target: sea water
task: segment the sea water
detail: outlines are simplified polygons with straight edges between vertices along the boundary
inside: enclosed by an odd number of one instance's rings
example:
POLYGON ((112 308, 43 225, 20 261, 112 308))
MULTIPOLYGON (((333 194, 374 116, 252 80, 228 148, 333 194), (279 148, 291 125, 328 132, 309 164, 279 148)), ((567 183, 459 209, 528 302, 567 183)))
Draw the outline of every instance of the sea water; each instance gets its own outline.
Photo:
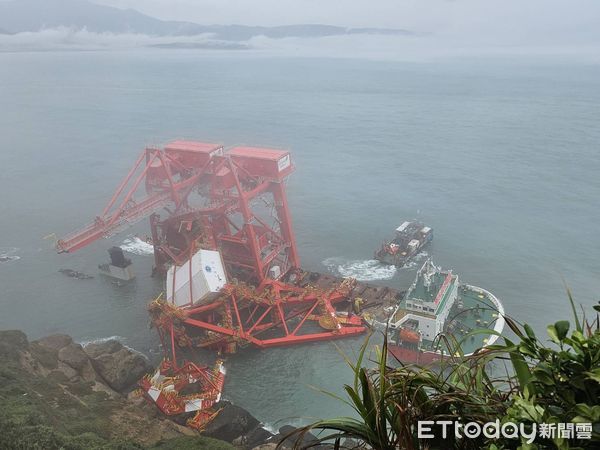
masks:
MULTIPOLYGON (((52 333, 69 333, 82 343, 111 336, 157 359, 160 353, 156 334, 149 329, 146 303, 161 292, 163 281, 150 277, 153 260, 148 244, 135 236, 149 233, 146 221, 122 234, 69 255, 58 255, 52 250, 53 239, 94 220, 145 145, 158 145, 177 138, 291 148, 296 169, 288 183, 288 196, 303 267, 406 289, 415 275, 417 263, 401 270, 374 262, 373 253, 403 220, 418 219, 435 229, 435 239, 427 251, 437 264, 453 269, 466 282, 486 288, 503 301, 507 313, 531 324, 542 334, 546 324, 570 316, 564 284, 570 285, 577 301, 589 306, 597 301, 600 290, 600 66, 581 63, 522 59, 454 60, 417 63, 347 59, 273 58, 254 54, 156 50, 148 51, 0 53, 0 254, 7 256, 0 264, 0 329, 24 329, 32 339, 52 333), (97 265, 108 260, 108 247, 122 244, 133 261, 138 278, 132 283, 115 283, 97 274, 97 265), (91 280, 70 279, 58 272, 63 267, 95 275, 91 280)), ((314 418, 348 413, 346 407, 317 390, 338 392, 352 378, 340 352, 353 356, 363 339, 345 341, 263 350, 249 348, 229 357, 225 397, 243 406, 263 421, 301 423, 314 418)))

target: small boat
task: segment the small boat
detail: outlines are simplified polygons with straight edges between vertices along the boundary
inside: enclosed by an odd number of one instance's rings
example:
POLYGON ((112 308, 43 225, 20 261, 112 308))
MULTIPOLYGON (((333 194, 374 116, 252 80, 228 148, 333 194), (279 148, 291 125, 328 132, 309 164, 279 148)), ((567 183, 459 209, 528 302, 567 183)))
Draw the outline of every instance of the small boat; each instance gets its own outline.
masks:
POLYGON ((466 284, 461 284, 457 275, 450 270, 444 270, 436 266, 428 259, 419 270, 412 285, 398 304, 388 323, 389 352, 397 359, 405 363, 430 364, 446 356, 462 357, 471 355, 478 349, 485 347, 494 343, 504 328, 504 310, 500 301, 491 293, 484 289, 466 284), (471 333, 476 330, 494 330, 489 333, 471 333), (441 339, 442 334, 448 339, 441 339))
POLYGON ((380 249, 375 252, 375 259, 387 264, 394 265, 398 267, 402 267, 424 248, 433 238, 433 229, 420 222, 414 221, 404 221, 396 230, 395 237, 390 241, 383 244, 380 249))

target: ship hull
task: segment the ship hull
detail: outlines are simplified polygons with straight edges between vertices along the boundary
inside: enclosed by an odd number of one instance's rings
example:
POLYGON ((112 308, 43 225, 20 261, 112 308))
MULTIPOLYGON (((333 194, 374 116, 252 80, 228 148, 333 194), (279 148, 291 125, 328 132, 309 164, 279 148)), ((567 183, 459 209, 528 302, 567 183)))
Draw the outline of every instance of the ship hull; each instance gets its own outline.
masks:
MULTIPOLYGON (((505 319, 505 313, 502 303, 490 292, 482 288, 473 285, 463 284, 461 294, 465 309, 462 314, 452 313, 458 325, 455 330, 445 328, 444 332, 454 335, 461 344, 460 353, 455 353, 453 357, 469 357, 479 350, 495 343, 504 329, 505 319), (476 329, 490 329, 494 331, 489 334, 482 333, 475 336, 470 333, 476 329), (482 321, 488 318, 490 322, 482 321), (464 327, 464 331, 459 329, 464 327)), ((390 339, 388 346, 388 352, 396 359, 402 363, 409 364, 427 365, 434 364, 445 357, 449 357, 448 351, 428 349, 423 346, 404 342, 396 337, 390 339)))
POLYGON ((443 354, 430 351, 416 350, 391 344, 388 347, 388 352, 400 362, 407 364, 430 365, 436 363, 441 359, 442 355, 443 354))
POLYGON ((400 254, 393 255, 389 253, 383 248, 375 253, 375 259, 385 264, 393 265, 399 268, 404 267, 408 263, 428 245, 432 241, 433 237, 433 233, 429 233, 425 238, 417 248, 416 248, 414 252, 408 255, 398 255, 400 254))

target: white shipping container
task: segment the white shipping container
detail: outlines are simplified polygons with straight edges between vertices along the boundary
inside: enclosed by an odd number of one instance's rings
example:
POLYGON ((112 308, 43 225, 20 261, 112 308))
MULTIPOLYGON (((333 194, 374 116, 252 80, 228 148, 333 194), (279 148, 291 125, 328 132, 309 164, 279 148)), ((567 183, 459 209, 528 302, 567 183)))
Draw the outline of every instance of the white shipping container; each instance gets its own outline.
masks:
POLYGON ((418 248, 420 242, 418 240, 414 239, 409 242, 408 246, 410 249, 414 249, 418 248))
POLYGON ((188 306, 196 303, 204 299, 210 295, 218 292, 224 287, 227 282, 220 251, 200 250, 181 266, 173 266, 168 269, 166 283, 167 301, 173 303, 178 306, 188 306), (190 264, 191 266, 191 278, 190 275, 190 264))
POLYGON ((407 228, 410 223, 411 222, 405 221, 395 230, 398 232, 402 232, 407 228))

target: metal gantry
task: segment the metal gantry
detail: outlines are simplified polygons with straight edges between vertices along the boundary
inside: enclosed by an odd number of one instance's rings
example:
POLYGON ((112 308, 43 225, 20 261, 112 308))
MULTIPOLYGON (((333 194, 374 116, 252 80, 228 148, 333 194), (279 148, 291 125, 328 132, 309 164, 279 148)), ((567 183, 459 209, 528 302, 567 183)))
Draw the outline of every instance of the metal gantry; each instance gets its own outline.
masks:
POLYGON ((156 274, 165 274, 169 267, 181 267, 198 249, 219 250, 230 282, 219 294, 208 299, 191 298, 188 305, 178 307, 163 300, 152 303, 151 314, 166 349, 170 350, 172 361, 176 364, 176 346, 207 347, 229 352, 235 351, 239 344, 252 344, 263 348, 332 339, 360 334, 366 329, 359 317, 337 313, 335 304, 346 301, 353 281, 346 281, 326 291, 300 284, 302 273, 285 188, 285 180, 294 169, 290 153, 284 150, 250 147, 235 147, 226 151, 222 145, 180 140, 166 145, 163 149, 149 147, 143 151, 104 209, 89 225, 57 242, 58 252, 73 252, 98 240, 115 234, 145 218, 149 218, 156 274))

